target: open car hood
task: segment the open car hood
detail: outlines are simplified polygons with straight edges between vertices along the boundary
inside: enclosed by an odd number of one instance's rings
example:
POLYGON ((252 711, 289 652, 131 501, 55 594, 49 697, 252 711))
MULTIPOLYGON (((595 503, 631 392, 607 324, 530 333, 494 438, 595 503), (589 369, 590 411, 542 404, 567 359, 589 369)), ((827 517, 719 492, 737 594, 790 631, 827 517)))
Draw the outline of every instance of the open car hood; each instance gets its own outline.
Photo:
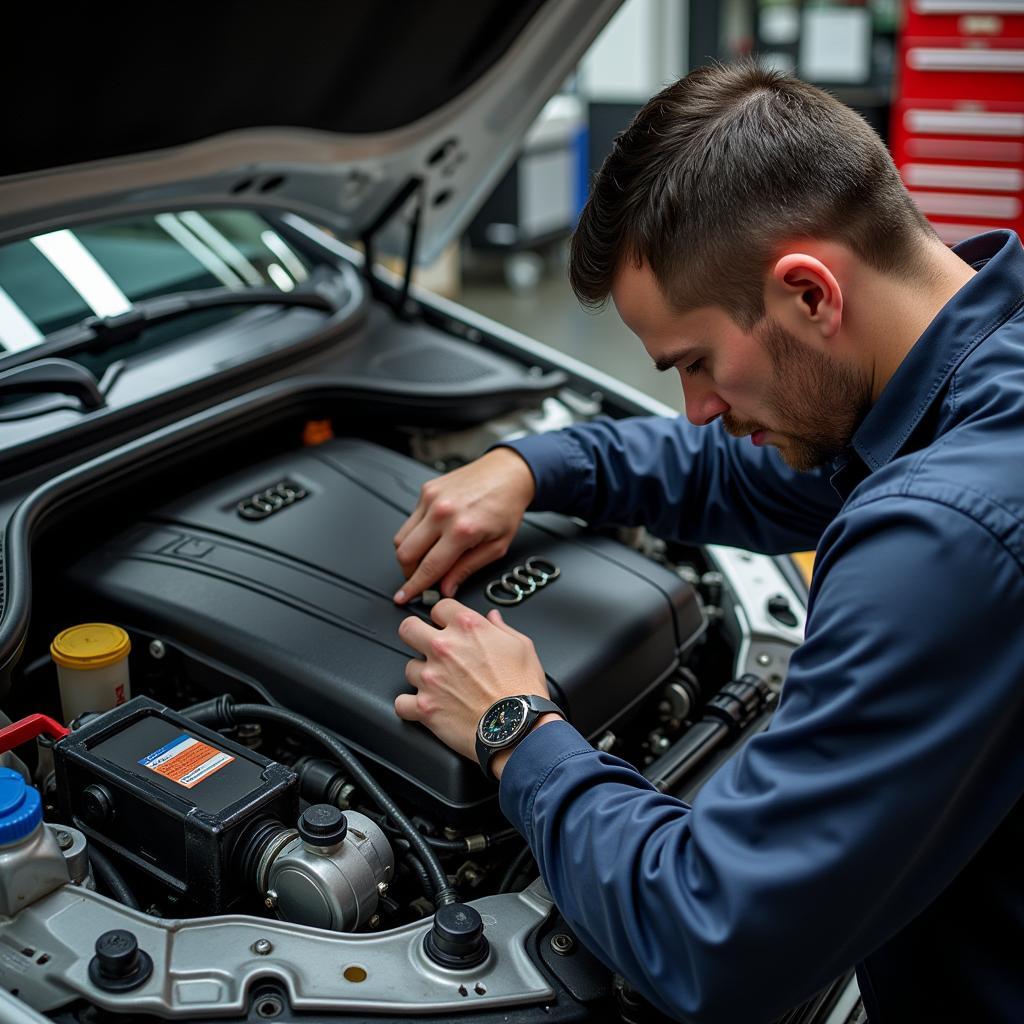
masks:
POLYGON ((428 262, 462 229, 513 158, 526 130, 622 0, 485 0, 393 5, 371 0, 281 5, 253 0, 243 4, 177 4, 168 18, 143 26, 118 8, 71 7, 56 20, 39 8, 39 24, 22 38, 46 41, 43 51, 27 46, 4 65, 6 95, 19 97, 17 117, 8 119, 0 165, 0 243, 83 222, 155 209, 174 210, 229 205, 293 211, 354 240, 392 217, 393 244, 399 244, 405 210, 420 205, 418 258, 428 262))

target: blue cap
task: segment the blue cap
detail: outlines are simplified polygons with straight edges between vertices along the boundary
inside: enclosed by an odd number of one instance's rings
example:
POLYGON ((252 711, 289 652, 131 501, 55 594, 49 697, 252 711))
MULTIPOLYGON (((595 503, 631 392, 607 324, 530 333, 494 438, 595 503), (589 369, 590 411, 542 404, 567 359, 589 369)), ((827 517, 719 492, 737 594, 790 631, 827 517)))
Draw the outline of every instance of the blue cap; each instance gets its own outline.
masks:
POLYGON ((31 834, 42 820, 42 804, 39 792, 25 782, 20 773, 8 768, 0 767, 0 846, 15 842, 31 834))

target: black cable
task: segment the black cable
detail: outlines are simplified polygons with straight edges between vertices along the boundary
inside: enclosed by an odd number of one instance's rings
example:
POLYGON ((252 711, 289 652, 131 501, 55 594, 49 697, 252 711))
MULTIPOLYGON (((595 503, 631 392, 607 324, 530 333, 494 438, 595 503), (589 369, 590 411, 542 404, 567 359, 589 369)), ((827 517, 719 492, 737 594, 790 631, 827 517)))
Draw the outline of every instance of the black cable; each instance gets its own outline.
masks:
POLYGON ((419 879, 421 884, 425 891, 429 892, 431 888, 429 874, 422 861, 414 854, 408 851, 403 858, 405 862, 419 879))
POLYGON ((442 837, 426 836, 427 841, 437 852, 466 854, 480 852, 519 836, 518 830, 512 828, 508 828, 495 833, 481 833, 483 844, 481 848, 471 847, 468 838, 448 839, 442 837))
POLYGON ((140 910, 139 902, 118 869, 114 865, 108 857, 97 849, 94 844, 90 844, 88 857, 95 877, 114 899, 131 909, 140 910))
POLYGON ((217 703, 216 712, 224 724, 231 725, 250 719, 275 722, 299 731, 320 744, 348 773, 352 779, 398 827, 427 871, 435 905, 439 907, 459 900, 454 888, 450 886, 444 869, 431 846, 393 800, 388 796, 353 753, 334 734, 301 715, 286 709, 255 704, 235 704, 228 698, 217 703))
POLYGON ((231 704, 230 695, 222 694, 182 709, 179 713, 202 725, 214 726, 225 719, 225 708, 231 704))
POLYGON ((528 844, 513 860, 502 877, 497 892, 502 893, 509 892, 518 875, 521 873, 527 860, 532 857, 532 852, 528 844))
MULTIPOLYGON (((467 855, 481 852, 520 836, 515 828, 507 828, 495 833, 477 833, 469 837, 452 839, 424 834, 425 839, 433 849, 442 854, 460 854, 467 855)), ((383 816, 371 814, 369 816, 388 834, 392 836, 404 834, 383 816)))

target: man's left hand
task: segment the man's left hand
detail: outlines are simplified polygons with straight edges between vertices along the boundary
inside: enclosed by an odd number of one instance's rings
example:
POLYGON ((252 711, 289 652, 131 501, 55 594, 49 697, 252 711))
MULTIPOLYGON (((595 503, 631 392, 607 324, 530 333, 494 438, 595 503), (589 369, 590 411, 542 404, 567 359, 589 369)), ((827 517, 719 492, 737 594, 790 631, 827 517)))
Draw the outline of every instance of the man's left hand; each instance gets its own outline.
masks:
POLYGON ((479 719, 491 704, 503 697, 524 694, 549 695, 546 679, 530 638, 506 625, 497 609, 485 617, 452 599, 444 599, 435 604, 431 614, 436 627, 416 617, 405 618, 398 629, 400 639, 425 657, 409 661, 404 675, 417 692, 397 696, 394 710, 402 719, 421 722, 453 750, 475 761, 475 737, 479 719))

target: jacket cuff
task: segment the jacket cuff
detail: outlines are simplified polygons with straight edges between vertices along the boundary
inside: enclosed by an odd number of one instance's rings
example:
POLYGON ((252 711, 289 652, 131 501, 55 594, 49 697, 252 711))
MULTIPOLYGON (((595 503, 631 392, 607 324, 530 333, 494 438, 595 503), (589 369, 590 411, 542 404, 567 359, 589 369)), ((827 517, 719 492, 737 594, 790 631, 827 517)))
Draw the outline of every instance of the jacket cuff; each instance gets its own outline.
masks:
POLYGON ((493 446, 512 448, 525 460, 533 475, 536 486, 536 493, 530 507, 534 511, 570 512, 587 507, 588 497, 594 494, 595 469, 576 439, 567 431, 557 431, 549 433, 529 436, 493 446))
POLYGON ((536 728, 519 743, 507 761, 501 776, 499 791, 499 800, 502 811, 511 824, 533 845, 533 807, 537 794, 554 771, 566 760, 584 754, 594 755, 595 750, 576 729, 564 721, 548 722, 536 728))

